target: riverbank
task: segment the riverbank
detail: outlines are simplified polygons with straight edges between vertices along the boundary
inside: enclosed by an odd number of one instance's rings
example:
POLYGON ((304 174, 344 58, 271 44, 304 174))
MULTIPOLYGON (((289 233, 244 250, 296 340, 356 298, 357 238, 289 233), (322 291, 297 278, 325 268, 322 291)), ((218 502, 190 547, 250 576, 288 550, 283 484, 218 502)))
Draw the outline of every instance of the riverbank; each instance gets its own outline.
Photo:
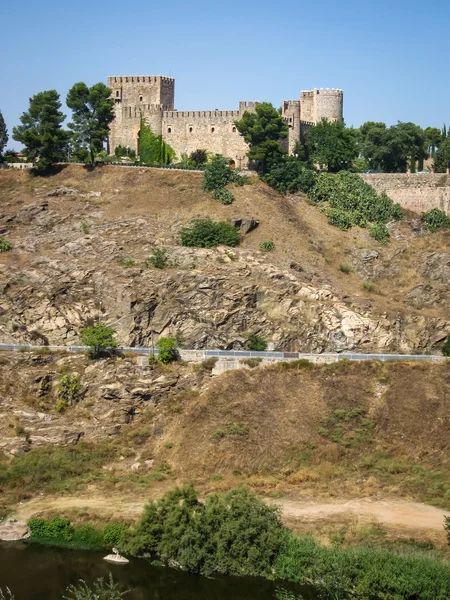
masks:
POLYGON ((378 597, 393 600, 412 598, 416 600, 446 600, 450 595, 450 566, 443 552, 415 540, 385 548, 371 546, 373 540, 367 539, 364 546, 345 548, 343 536, 336 536, 331 547, 320 545, 312 536, 296 536, 282 525, 279 509, 264 503, 246 490, 237 490, 222 496, 218 495, 210 496, 203 502, 199 501, 194 489, 190 486, 171 491, 158 501, 148 504, 138 525, 131 527, 111 523, 102 528, 88 525, 71 526, 68 520, 54 518, 49 520, 33 519, 29 522, 34 539, 67 543, 77 544, 81 542, 104 546, 107 537, 128 555, 155 557, 198 575, 215 576, 258 576, 277 582, 287 581, 302 586, 313 583, 319 591, 328 593, 332 590, 356 598, 378 597))

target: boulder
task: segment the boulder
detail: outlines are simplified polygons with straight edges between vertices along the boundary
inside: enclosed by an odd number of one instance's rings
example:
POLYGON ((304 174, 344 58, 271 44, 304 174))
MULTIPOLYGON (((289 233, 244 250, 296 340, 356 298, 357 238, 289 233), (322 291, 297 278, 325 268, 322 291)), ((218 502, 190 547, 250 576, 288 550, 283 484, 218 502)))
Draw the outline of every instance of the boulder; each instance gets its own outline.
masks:
POLYGON ((27 539, 31 536, 31 532, 25 521, 20 521, 13 519, 9 519, 4 523, 0 525, 0 541, 18 541, 27 539))
POLYGON ((237 218, 235 219, 230 219, 231 224, 235 227, 240 230, 240 233, 244 235, 250 232, 258 227, 259 221, 252 218, 237 218))

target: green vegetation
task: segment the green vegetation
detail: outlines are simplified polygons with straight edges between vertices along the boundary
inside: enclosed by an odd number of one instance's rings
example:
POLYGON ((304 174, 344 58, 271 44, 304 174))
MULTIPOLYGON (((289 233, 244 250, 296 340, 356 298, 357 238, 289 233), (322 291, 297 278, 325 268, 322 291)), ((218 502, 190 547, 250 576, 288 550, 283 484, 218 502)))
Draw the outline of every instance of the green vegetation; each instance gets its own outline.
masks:
POLYGON ((446 339, 442 348, 442 352, 444 356, 450 357, 450 334, 446 339))
POLYGON ((189 571, 209 576, 215 574, 271 576, 273 566, 286 534, 281 524, 279 510, 265 504, 246 490, 237 490, 224 495, 211 495, 203 503, 199 502, 197 494, 191 485, 171 491, 156 502, 150 502, 146 507, 140 523, 125 538, 124 549, 134 555, 156 556, 165 562, 171 560, 175 561, 189 571))
POLYGON ((348 169, 358 154, 354 130, 346 128, 344 123, 340 121, 330 121, 323 119, 321 121, 307 130, 305 143, 308 153, 309 158, 313 164, 326 165, 328 173, 335 173, 339 171, 348 169))
POLYGON ((251 161, 255 161, 260 172, 266 173, 284 157, 286 153, 280 145, 279 141, 286 138, 288 134, 288 127, 281 115, 270 103, 264 102, 256 106, 255 112, 244 112, 241 120, 235 121, 235 126, 244 139, 249 145, 249 150, 247 154, 251 161))
POLYGON ((85 234, 89 234, 89 227, 87 223, 83 222, 82 225, 82 232, 85 234))
POLYGON ((78 548, 94 549, 95 548, 110 548, 119 544, 125 533, 125 526, 120 523, 109 523, 102 528, 87 524, 82 524, 75 526, 71 525, 70 520, 54 516, 48 519, 42 518, 32 518, 27 523, 31 531, 31 540, 43 543, 50 543, 54 545, 68 546, 78 548))
POLYGON ((201 167, 205 165, 207 162, 208 158, 208 154, 206 150, 204 149, 198 149, 190 153, 189 160, 189 162, 193 165, 197 167, 201 167))
POLYGON ((436 152, 434 159, 434 164, 433 164, 435 171, 441 173, 445 173, 447 169, 450 162, 450 135, 449 137, 443 138, 436 152))
POLYGON ((65 592, 70 595, 62 597, 66 600, 121 600, 130 590, 121 591, 118 585, 114 582, 111 572, 107 581, 100 577, 96 579, 91 587, 88 586, 85 581, 80 579, 78 585, 70 585, 65 592))
POLYGON ((296 158, 287 156, 280 157, 280 161, 275 164, 263 177, 264 181, 273 188, 282 194, 288 194, 300 192, 307 193, 314 187, 315 181, 315 175, 313 170, 296 158))
POLYGON ((146 266, 152 266, 158 269, 164 269, 167 265, 168 261, 167 254, 167 249, 161 249, 157 248, 150 257, 147 258, 145 262, 146 266))
POLYGON ((8 134, 5 121, 1 111, 0 112, 0 161, 3 155, 3 152, 8 142, 9 137, 8 134))
POLYGON ((229 223, 224 221, 216 222, 209 219, 196 219, 191 222, 191 226, 182 229, 180 232, 181 245, 186 246, 208 248, 215 247, 219 245, 236 246, 239 244, 239 232, 234 226, 229 223))
POLYGON ((79 373, 65 373, 60 376, 58 383, 58 398, 64 403, 64 407, 68 405, 74 405, 81 398, 82 392, 82 388, 79 373))
POLYGON ((9 241, 4 239, 5 238, 0 237, 0 253, 3 252, 9 251, 11 249, 11 245, 9 241))
POLYGON ((62 159, 67 148, 69 136, 68 132, 63 130, 61 126, 66 116, 60 111, 61 105, 58 93, 54 90, 41 92, 30 98, 30 103, 28 111, 24 112, 20 119, 21 125, 13 128, 13 139, 24 145, 26 154, 29 160, 37 163, 36 170, 41 171, 48 171, 54 163, 62 159))
POLYGON ((221 201, 222 204, 227 205, 231 204, 234 200, 234 196, 231 191, 225 189, 225 186, 231 183, 242 185, 246 182, 246 178, 242 177, 236 169, 230 168, 228 160, 221 155, 215 154, 210 162, 206 166, 204 170, 204 178, 202 186, 204 190, 210 192, 213 198, 221 201))
POLYGON ((121 258, 117 260, 117 264, 120 266, 127 268, 134 267, 136 264, 135 260, 131 259, 127 259, 121 258))
POLYGON ((372 292, 375 291, 375 286, 371 281, 367 280, 366 279, 363 283, 363 289, 368 292, 372 292))
POLYGON ((87 327, 80 330, 80 339, 83 345, 89 346, 91 354, 94 358, 98 358, 102 356, 111 354, 117 346, 117 342, 115 338, 115 330, 105 324, 99 322, 92 326, 87 327))
POLYGON ((216 189, 212 192, 212 196, 215 200, 219 200, 223 205, 228 205, 232 204, 235 198, 231 191, 228 190, 223 188, 218 188, 220 189, 216 189))
POLYGON ((267 343, 265 338, 253 332, 248 338, 246 344, 247 349, 251 351, 265 351, 267 347, 267 343))
POLYGON ((341 445, 345 448, 358 447, 372 442, 375 426, 374 422, 366 417, 366 412, 362 407, 357 407, 347 411, 341 409, 335 410, 333 414, 322 421, 322 425, 319 429, 319 434, 329 439, 335 443, 341 445))
POLYGON ((439 229, 450 229, 450 219, 444 211, 437 209, 432 209, 428 211, 421 214, 421 219, 429 231, 435 232, 439 229))
POLYGON ((171 164, 175 158, 175 151, 164 141, 162 136, 154 134, 150 126, 146 123, 145 118, 141 116, 140 126, 139 149, 139 153, 141 162, 151 165, 164 165, 171 164))
POLYGON ((35 448, 24 455, 16 458, 9 467, 0 470, 0 483, 6 490, 15 490, 22 494, 32 491, 44 491, 61 492, 75 489, 80 485, 96 478, 98 474, 102 475, 102 465, 114 459, 117 453, 115 449, 107 444, 92 445, 85 442, 80 442, 76 445, 64 447, 47 447, 35 448))
POLYGON ((386 244, 390 235, 389 231, 384 223, 374 223, 369 231, 370 236, 382 244, 386 244))
POLYGON ((66 103, 71 110, 73 120, 68 126, 72 133, 73 146, 78 150, 85 150, 89 152, 91 165, 95 167, 95 154, 102 151, 109 134, 109 126, 114 118, 114 101, 111 97, 111 90, 103 83, 97 83, 89 88, 83 81, 73 85, 67 94, 66 103))
POLYGON ((275 246, 274 242, 272 241, 264 241, 260 243, 260 250, 267 252, 274 250, 275 246))
POLYGON ((167 337, 160 337, 156 343, 159 352, 158 355, 158 360, 164 364, 167 364, 174 361, 178 360, 178 354, 177 350, 176 339, 167 337))
POLYGON ((346 263, 341 263, 339 267, 339 270, 343 273, 348 274, 352 271, 351 270, 350 266, 346 263))
POLYGON ((115 148, 114 152, 114 156, 118 158, 120 158, 125 157, 130 159, 131 160, 135 160, 136 158, 136 153, 134 149, 120 145, 119 145, 115 148))

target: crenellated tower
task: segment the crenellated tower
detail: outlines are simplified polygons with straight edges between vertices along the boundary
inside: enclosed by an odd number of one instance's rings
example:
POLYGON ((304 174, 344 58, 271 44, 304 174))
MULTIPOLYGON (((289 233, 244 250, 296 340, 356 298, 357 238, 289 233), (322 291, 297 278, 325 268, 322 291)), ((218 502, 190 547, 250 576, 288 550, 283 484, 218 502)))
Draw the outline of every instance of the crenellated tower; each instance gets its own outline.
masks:
POLYGON ((115 102, 114 106, 115 118, 110 128, 109 145, 109 150, 111 154, 118 145, 127 146, 138 152, 139 147, 139 132, 141 115, 145 118, 155 134, 161 135, 162 127, 163 111, 174 110, 175 82, 173 78, 162 76, 125 76, 121 77, 108 77, 108 86, 112 91, 112 97, 115 102))

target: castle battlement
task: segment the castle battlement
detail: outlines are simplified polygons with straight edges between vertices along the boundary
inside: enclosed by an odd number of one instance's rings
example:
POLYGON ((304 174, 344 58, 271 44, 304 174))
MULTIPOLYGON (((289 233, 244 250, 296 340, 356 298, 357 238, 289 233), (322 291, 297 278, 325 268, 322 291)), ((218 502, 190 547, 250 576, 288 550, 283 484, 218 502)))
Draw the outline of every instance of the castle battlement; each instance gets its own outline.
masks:
POLYGON ((343 96, 343 90, 339 89, 331 88, 322 89, 324 88, 316 88, 313 90, 301 91, 301 98, 305 98, 312 97, 316 95, 340 96, 343 96))
POLYGON ((173 86, 175 82, 174 78, 159 75, 157 76, 112 76, 108 77, 108 86, 127 83, 156 83, 159 81, 173 86))
POLYGON ((179 111, 175 110, 173 111, 164 111, 163 115, 165 119, 166 118, 192 118, 197 119, 215 117, 227 117, 234 118, 240 116, 240 110, 221 110, 199 111, 179 111))

